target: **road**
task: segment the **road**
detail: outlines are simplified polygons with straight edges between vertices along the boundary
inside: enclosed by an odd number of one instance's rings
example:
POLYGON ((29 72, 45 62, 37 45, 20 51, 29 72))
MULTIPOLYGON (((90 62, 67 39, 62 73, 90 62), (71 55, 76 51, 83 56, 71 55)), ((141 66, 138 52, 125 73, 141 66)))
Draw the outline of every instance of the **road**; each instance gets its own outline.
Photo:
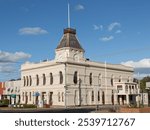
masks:
POLYGON ((67 109, 63 108, 27 108, 29 109, 24 108, 20 109, 21 108, 0 108, 0 113, 89 113, 96 110, 95 109, 94 107, 78 107, 76 108, 65 108, 67 109))

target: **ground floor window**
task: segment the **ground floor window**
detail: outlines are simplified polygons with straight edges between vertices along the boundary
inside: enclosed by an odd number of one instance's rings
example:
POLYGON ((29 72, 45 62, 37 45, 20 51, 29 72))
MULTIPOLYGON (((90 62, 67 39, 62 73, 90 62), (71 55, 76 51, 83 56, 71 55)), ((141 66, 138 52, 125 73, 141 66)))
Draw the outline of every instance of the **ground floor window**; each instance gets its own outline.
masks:
POLYGON ((114 106, 114 94, 112 90, 112 96, 111 97, 112 103, 114 106))
POLYGON ((22 101, 24 101, 24 91, 22 94, 22 101))
POLYGON ((100 92, 98 90, 98 101, 100 101, 100 92))
POLYGON ((29 99, 31 102, 31 91, 29 95, 29 99))
POLYGON ((105 104, 105 94, 103 90, 102 95, 102 104, 105 104))
POLYGON ((94 101, 94 91, 92 91, 92 101, 94 101))
POLYGON ((62 102, 64 102, 64 92, 62 92, 62 102))

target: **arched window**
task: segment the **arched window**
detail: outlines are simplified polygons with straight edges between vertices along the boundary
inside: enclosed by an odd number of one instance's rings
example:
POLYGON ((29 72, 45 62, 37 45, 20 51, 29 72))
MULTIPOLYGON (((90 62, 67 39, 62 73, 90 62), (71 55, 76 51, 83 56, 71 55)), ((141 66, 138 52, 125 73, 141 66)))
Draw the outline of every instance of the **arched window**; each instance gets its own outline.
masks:
POLYGON ((93 102, 94 100, 94 91, 92 91, 92 98, 91 96, 93 102))
POLYGON ((27 87, 29 84, 29 80, 27 75, 26 77, 27 83, 27 87))
POLYGON ((74 84, 77 84, 78 80, 78 75, 77 71, 75 71, 73 79, 74 84))
POLYGON ((24 96, 25 96, 23 91, 22 94, 22 101, 24 101, 24 96))
POLYGON ((121 82, 122 78, 123 77, 119 76, 119 82, 121 82))
POLYGON ((24 81, 24 87, 26 84, 26 79, 24 75, 23 79, 24 81))
POLYGON ((43 75, 43 85, 47 84, 46 83, 46 77, 44 73, 43 75))
POLYGON ((52 86, 53 82, 53 75, 54 74, 50 73, 50 83, 52 86))
POLYGON ((100 92, 98 90, 98 101, 100 101, 100 92))
POLYGON ((114 76, 112 74, 111 79, 111 86, 113 86, 114 80, 114 76))
POLYGON ((59 72, 60 80, 60 84, 64 83, 63 82, 63 75, 61 71, 59 72))
POLYGON ((39 77, 40 76, 36 75, 36 84, 38 87, 39 83, 39 77))
POLYGON ((112 99, 112 105, 114 105, 114 93, 112 89, 111 101, 112 99))
POLYGON ((102 104, 105 104, 105 94, 103 90, 102 95, 102 104))
POLYGON ((62 102, 64 102, 64 92, 62 92, 62 102))
POLYGON ((31 91, 29 94, 29 99, 31 102, 31 91))
POLYGON ((32 80, 31 76, 29 76, 30 86, 32 85, 32 80))
POLYGON ((89 80, 90 85, 92 85, 92 73, 90 73, 89 80))
POLYGON ((29 103, 28 102, 28 92, 25 92, 25 104, 29 103))
POLYGON ((98 80, 98 85, 101 86, 102 79, 102 75, 100 74, 99 73, 98 80))
POLYGON ((129 91, 131 94, 131 86, 129 86, 129 91))
POLYGON ((130 82, 130 77, 128 77, 127 82, 130 82))

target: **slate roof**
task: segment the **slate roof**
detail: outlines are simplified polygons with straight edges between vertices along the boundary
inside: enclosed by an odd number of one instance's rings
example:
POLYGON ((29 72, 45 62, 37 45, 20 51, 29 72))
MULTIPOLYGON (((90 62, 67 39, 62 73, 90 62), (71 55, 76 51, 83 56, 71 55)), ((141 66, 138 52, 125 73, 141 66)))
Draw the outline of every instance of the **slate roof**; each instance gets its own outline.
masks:
POLYGON ((83 52, 84 50, 80 44, 76 36, 76 30, 71 28, 66 28, 68 29, 64 29, 64 34, 59 44, 56 49, 64 48, 65 47, 69 47, 82 50, 83 52))

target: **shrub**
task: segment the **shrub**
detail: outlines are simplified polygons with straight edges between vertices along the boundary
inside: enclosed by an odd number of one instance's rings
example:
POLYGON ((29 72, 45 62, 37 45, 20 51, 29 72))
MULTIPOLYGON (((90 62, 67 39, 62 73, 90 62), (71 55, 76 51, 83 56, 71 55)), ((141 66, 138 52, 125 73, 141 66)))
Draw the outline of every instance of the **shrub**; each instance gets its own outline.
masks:
POLYGON ((137 108, 137 104, 135 103, 130 103, 129 106, 131 108, 137 108))
POLYGON ((37 108, 37 106, 33 104, 25 104, 24 103, 23 108, 37 108))
POLYGON ((0 101, 0 107, 8 107, 9 103, 9 100, 7 99, 3 99, 1 100, 0 101))
POLYGON ((144 107, 144 104, 140 104, 139 107, 142 108, 144 107))

